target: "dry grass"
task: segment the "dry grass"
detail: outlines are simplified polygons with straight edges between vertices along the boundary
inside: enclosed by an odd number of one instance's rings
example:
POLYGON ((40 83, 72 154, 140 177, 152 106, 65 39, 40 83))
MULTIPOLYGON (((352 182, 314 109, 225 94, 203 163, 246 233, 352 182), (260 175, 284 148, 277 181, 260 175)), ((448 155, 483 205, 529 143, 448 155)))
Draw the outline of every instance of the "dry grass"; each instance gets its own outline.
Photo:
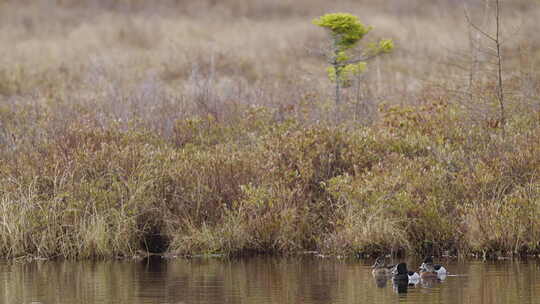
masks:
MULTIPOLYGON (((263 252, 290 253, 312 248, 337 254, 405 250, 419 252, 537 252, 539 248, 538 213, 539 142, 540 40, 535 40, 540 9, 528 0, 505 2, 505 77, 509 114, 507 136, 502 137, 493 110, 489 64, 483 65, 471 99, 467 94, 468 36, 462 8, 453 1, 305 1, 161 1, 150 6, 146 1, 8 1, 0 1, 0 208, 0 255, 75 258, 134 256, 141 250, 160 251, 164 249, 182 254, 263 252), (324 45, 325 33, 310 23, 313 18, 331 11, 346 11, 358 15, 364 23, 375 26, 370 38, 389 37, 396 41, 396 52, 371 63, 360 88, 345 89, 342 122, 334 123, 331 84, 326 77, 325 62, 312 51, 324 45)), ((470 0, 469 7, 473 20, 480 20, 482 5, 470 0)))

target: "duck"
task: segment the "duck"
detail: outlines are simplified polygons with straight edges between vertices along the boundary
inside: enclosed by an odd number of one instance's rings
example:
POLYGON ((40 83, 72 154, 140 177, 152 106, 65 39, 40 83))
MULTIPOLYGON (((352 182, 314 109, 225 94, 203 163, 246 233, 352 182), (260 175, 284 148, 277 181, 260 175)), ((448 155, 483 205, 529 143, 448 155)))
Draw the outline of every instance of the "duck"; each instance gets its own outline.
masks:
POLYGON ((429 279, 437 279, 438 277, 437 273, 433 265, 434 264, 429 264, 423 263, 420 267, 420 278, 424 280, 429 279))
POLYGON ((433 256, 429 256, 424 259, 424 260, 421 266, 420 267, 421 270, 425 270, 430 269, 429 271, 435 272, 438 276, 444 276, 448 274, 448 273, 447 269, 443 266, 438 264, 433 264, 433 256))
POLYGON ((407 269, 406 263, 399 263, 395 268, 396 273, 393 275, 392 279, 393 287, 394 291, 400 294, 403 293, 407 293, 407 290, 410 282, 409 281, 409 274, 408 276, 409 271, 407 269))
POLYGON ((396 281, 407 281, 408 283, 409 277, 409 271, 408 271, 406 263, 402 263, 404 262, 397 264, 395 273, 393 276, 393 280, 396 281))
POLYGON ((372 274, 375 276, 388 276, 392 274, 392 271, 395 267, 395 265, 386 265, 385 259, 381 257, 380 257, 376 259, 375 263, 372 267, 372 274))
POLYGON ((400 263, 395 266, 393 279, 395 280, 393 281, 400 280, 405 281, 405 280, 410 284, 414 285, 418 283, 420 281, 420 277, 419 273, 412 271, 408 270, 407 267, 406 263, 400 263))
POLYGON ((418 272, 408 271, 408 274, 409 284, 413 284, 413 285, 417 284, 420 280, 421 278, 418 272))

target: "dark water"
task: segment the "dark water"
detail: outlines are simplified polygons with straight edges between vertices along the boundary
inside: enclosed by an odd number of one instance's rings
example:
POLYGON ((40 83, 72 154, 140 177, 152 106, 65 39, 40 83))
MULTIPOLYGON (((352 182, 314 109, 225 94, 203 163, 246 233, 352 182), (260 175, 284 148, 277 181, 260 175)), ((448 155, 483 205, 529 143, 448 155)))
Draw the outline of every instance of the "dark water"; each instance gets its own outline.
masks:
MULTIPOLYGON (((305 303, 309 304, 328 303, 540 303, 540 264, 537 260, 484 262, 478 261, 443 261, 453 276, 427 286, 421 284, 413 288, 408 288, 406 294, 397 294, 390 280, 384 287, 378 287, 371 274, 371 261, 350 260, 344 261, 313 258, 254 258, 238 260, 205 259, 177 260, 162 260, 158 258, 139 262, 36 262, 28 264, 0 262, 0 303, 12 304, 93 303, 176 303, 305 303)), ((409 264, 417 266, 419 261, 407 260, 409 264)))

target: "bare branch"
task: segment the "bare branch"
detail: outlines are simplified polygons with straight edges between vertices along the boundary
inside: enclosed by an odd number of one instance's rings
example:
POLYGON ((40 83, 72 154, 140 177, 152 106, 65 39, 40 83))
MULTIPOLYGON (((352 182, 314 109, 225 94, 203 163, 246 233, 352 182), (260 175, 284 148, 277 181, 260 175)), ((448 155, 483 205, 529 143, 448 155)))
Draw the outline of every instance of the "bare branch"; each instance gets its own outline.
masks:
POLYGON ((346 61, 345 63, 346 65, 351 64, 353 64, 361 62, 368 61, 379 56, 384 55, 384 53, 380 53, 378 54, 372 55, 368 55, 362 56, 352 59, 346 61))
POLYGON ((497 40, 497 38, 487 33, 473 23, 467 13, 465 16, 467 21, 469 25, 475 29, 477 31, 483 35, 494 42, 498 41, 497 40))

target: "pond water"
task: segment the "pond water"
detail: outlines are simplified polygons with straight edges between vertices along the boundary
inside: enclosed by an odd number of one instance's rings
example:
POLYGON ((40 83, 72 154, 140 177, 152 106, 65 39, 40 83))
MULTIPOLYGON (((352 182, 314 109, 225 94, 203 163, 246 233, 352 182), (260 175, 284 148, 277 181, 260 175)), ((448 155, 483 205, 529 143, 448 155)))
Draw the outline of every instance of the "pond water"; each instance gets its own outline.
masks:
MULTIPOLYGON (((471 261, 441 260, 452 274, 444 280, 408 288, 406 293, 397 293, 391 281, 378 285, 371 274, 372 260, 339 260, 310 257, 298 258, 252 258, 232 260, 214 259, 181 259, 165 260, 158 257, 137 262, 38 262, 28 263, 0 262, 0 303, 12 304, 95 303, 156 303, 160 304, 199 303, 325 303, 528 303, 540 303, 540 262, 534 259, 523 261, 471 261)), ((407 260, 407 264, 418 266, 419 260, 407 260)))

